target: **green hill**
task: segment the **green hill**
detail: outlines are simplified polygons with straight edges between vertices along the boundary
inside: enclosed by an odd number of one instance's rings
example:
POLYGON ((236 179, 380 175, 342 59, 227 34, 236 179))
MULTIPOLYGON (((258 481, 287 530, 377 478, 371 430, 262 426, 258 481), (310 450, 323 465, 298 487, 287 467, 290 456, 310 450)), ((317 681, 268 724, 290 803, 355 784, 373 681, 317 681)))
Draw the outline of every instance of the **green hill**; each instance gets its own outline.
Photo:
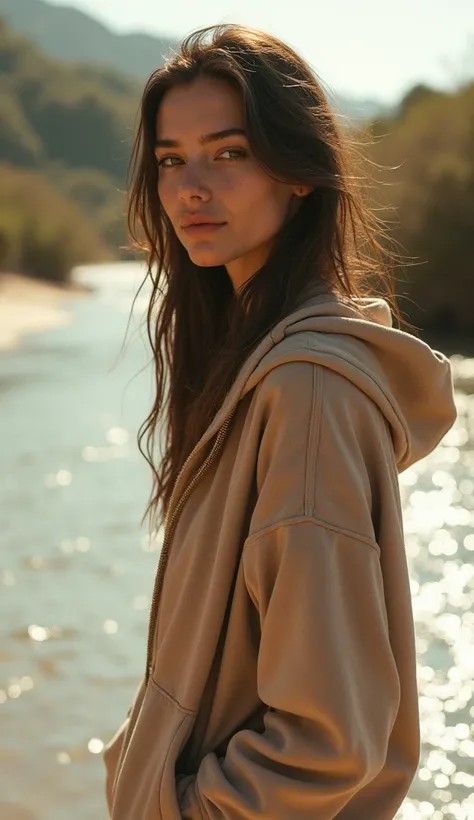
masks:
MULTIPOLYGON (((125 178, 140 90, 138 82, 120 75, 107 68, 61 62, 46 56, 29 41, 16 35, 0 19, 0 69, 2 76, 0 91, 0 156, 3 163, 2 178, 7 180, 10 194, 17 185, 19 192, 11 209, 15 217, 6 217, 7 203, 3 195, 0 231, 0 268, 25 269, 25 258, 21 254, 22 236, 26 234, 22 212, 30 227, 34 219, 26 192, 25 173, 30 171, 32 189, 44 191, 44 208, 40 204, 40 198, 31 198, 40 208, 42 222, 51 217, 50 233, 59 247, 60 240, 55 234, 69 235, 59 217, 60 212, 74 216, 77 226, 87 237, 83 251, 75 242, 76 255, 65 254, 64 259, 73 264, 122 254, 121 248, 126 242, 124 211, 125 178), (22 176, 13 170, 22 168, 22 176)), ((29 253, 28 272, 47 276, 47 266, 39 263, 42 250, 37 248, 38 265, 33 264, 34 254, 29 253)), ((67 275, 65 263, 62 270, 55 265, 55 279, 67 275)))
POLYGON ((88 15, 74 8, 54 6, 40 0, 0 0, 0 14, 16 32, 24 35, 35 42, 46 54, 61 60, 87 62, 109 66, 122 73, 139 78, 147 77, 163 60, 163 56, 169 53, 170 47, 176 46, 176 41, 166 37, 158 37, 140 33, 126 34, 116 34, 88 15))
POLYGON ((100 169, 119 181, 123 181, 129 149, 125 141, 129 140, 139 97, 139 84, 108 69, 59 62, 47 57, 28 41, 15 35, 0 20, 0 69, 3 74, 0 97, 2 125, 0 136, 0 148, 4 157, 19 164, 31 167, 44 167, 53 162, 76 168, 84 167, 100 169))

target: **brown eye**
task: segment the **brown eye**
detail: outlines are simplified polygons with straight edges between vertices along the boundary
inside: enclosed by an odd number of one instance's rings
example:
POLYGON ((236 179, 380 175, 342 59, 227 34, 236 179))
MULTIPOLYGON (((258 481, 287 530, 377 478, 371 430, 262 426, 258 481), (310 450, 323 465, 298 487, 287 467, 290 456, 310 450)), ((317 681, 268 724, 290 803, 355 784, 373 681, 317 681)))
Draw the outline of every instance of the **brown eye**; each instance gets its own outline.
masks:
POLYGON ((224 154, 233 154, 237 156, 229 157, 229 159, 239 159, 248 156, 248 152, 244 149, 238 148, 231 148, 229 149, 225 149, 219 156, 220 159, 224 154))
POLYGON ((157 161, 158 167, 166 167, 164 168, 174 167, 174 164, 170 163, 171 164, 167 164, 167 160, 176 160, 180 163, 180 159, 179 157, 171 156, 166 156, 160 159, 157 158, 157 161))

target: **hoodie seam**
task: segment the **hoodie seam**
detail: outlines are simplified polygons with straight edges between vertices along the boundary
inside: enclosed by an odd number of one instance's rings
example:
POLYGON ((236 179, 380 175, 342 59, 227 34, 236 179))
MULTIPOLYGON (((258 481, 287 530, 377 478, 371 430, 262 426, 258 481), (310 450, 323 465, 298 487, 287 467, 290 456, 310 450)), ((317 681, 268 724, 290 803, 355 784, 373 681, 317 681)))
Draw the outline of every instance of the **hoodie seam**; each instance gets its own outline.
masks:
MULTIPOLYGON (((407 436, 403 419, 397 410, 396 406, 381 384, 373 374, 362 366, 358 361, 344 355, 338 351, 335 355, 341 360, 354 367, 370 379, 379 389, 391 407, 396 417, 400 423, 404 433, 406 454, 410 454, 409 440, 407 436)), ((299 349, 307 350, 312 352, 320 350, 317 345, 313 346, 304 345, 300 345, 299 349)), ((318 363, 318 365, 325 367, 324 363, 318 363)))
POLYGON ((196 714, 196 710, 192 710, 185 707, 178 701, 166 690, 152 677, 150 677, 149 682, 152 688, 154 688, 157 692, 159 694, 186 716, 193 716, 196 714))
POLYGON ((244 543, 243 550, 247 549, 247 546, 278 529, 307 523, 311 523, 322 529, 344 535, 353 540, 364 544, 376 552, 379 557, 380 553, 380 548, 376 541, 362 534, 344 527, 339 526, 323 520, 312 515, 304 515, 284 519, 267 526, 248 536, 244 543))
POLYGON ((312 372, 312 389, 311 410, 306 458, 305 477, 304 512, 305 516, 311 516, 314 509, 314 503, 317 461, 319 448, 322 408, 322 372, 313 363, 312 372))

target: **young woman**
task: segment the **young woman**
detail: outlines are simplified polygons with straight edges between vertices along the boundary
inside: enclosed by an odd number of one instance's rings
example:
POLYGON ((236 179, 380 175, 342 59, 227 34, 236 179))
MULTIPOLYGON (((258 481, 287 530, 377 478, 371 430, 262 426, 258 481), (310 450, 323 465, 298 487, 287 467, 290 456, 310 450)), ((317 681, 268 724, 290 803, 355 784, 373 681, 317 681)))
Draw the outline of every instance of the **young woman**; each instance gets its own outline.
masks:
POLYGON ((449 360, 407 332, 392 328, 390 300, 369 296, 384 268, 379 225, 362 198, 347 145, 318 83, 305 62, 287 46, 267 34, 231 24, 193 33, 169 63, 152 74, 145 88, 133 157, 129 223, 132 236, 146 250, 153 289, 147 320, 156 363, 157 400, 145 424, 154 483, 147 512, 156 526, 165 515, 164 536, 151 607, 145 674, 127 718, 105 751, 108 806, 114 820, 392 820, 409 788, 420 759, 414 633, 397 474, 431 451, 455 421, 449 360), (164 409, 165 451, 159 465, 152 448, 164 409))

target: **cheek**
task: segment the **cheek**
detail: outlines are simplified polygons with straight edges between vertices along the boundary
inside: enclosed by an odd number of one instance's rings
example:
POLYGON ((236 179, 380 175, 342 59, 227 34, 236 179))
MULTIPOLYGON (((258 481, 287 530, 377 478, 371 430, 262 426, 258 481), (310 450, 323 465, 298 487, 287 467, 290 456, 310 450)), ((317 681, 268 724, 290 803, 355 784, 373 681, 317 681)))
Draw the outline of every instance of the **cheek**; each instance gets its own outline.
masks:
POLYGON ((252 173, 248 176, 236 181, 235 194, 239 195, 249 203, 260 203, 266 201, 271 195, 271 187, 267 178, 255 173, 252 173))
POLYGON ((287 189, 267 177, 251 180, 250 184, 242 186, 241 190, 236 195, 236 202, 238 202, 240 215, 248 230, 250 235, 258 235, 268 239, 279 230, 284 221, 288 210, 290 197, 287 189))

